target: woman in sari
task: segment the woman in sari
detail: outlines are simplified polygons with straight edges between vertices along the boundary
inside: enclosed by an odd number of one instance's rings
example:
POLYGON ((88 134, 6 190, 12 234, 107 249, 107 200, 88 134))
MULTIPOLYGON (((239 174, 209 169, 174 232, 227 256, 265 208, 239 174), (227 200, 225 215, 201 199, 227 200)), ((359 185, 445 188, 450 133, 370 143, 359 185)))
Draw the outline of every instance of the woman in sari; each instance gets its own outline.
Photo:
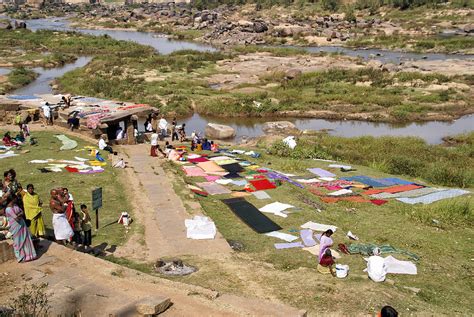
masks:
MULTIPOLYGON (((9 196, 17 196, 17 198, 21 198, 22 187, 20 183, 16 180, 16 174, 15 170, 11 169, 4 172, 4 179, 2 182, 2 196, 0 199, 0 205, 4 207, 6 207, 6 200, 7 200, 9 196)), ((22 205, 22 201, 21 199, 17 202, 19 202, 19 206, 21 209, 22 205)))
POLYGON ((319 241, 320 242, 320 246, 318 260, 319 261, 321 260, 327 249, 328 249, 333 245, 333 241, 331 238, 333 231, 330 229, 329 229, 320 235, 316 235, 316 237, 319 241))
POLYGON ((24 213, 17 204, 18 199, 19 198, 15 195, 8 197, 7 202, 7 206, 5 209, 5 214, 7 217, 9 222, 10 228, 9 230, 12 235, 14 251, 16 257, 19 262, 25 262, 34 260, 37 256, 29 231, 24 220, 24 213))
POLYGON ((27 192, 23 196, 23 203, 26 217, 30 222, 29 228, 33 238, 37 238, 45 235, 45 228, 43 219, 42 214, 42 202, 38 194, 34 192, 34 186, 31 184, 27 184, 27 192))
POLYGON ((328 247, 320 258, 317 267, 318 272, 322 273, 323 274, 330 274, 334 277, 336 275, 334 270, 333 267, 335 263, 334 259, 332 256, 331 251, 328 247))

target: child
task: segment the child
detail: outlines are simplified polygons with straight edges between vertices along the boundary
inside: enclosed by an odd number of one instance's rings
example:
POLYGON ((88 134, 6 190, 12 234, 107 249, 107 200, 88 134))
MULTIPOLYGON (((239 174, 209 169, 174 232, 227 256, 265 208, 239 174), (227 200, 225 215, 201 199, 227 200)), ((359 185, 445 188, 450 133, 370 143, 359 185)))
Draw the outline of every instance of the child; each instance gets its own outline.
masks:
POLYGON ((78 213, 75 211, 73 211, 73 215, 72 213, 74 227, 73 228, 74 234, 72 239, 74 244, 77 246, 79 246, 81 245, 83 241, 82 234, 82 218, 79 213, 78 213))
POLYGON ((83 244, 86 248, 90 248, 92 241, 91 228, 92 230, 91 219, 87 207, 85 204, 81 204, 80 209, 81 209, 80 214, 81 219, 82 217, 82 228, 84 236, 83 240, 83 244))

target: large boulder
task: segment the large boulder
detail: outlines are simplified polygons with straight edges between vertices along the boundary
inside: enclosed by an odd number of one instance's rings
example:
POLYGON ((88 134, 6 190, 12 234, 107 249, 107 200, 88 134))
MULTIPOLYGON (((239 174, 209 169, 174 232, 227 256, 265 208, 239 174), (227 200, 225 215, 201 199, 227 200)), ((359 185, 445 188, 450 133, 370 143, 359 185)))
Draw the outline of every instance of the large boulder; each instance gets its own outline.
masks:
POLYGON ((289 69, 285 71, 285 79, 290 80, 294 79, 301 76, 302 75, 302 71, 300 69, 292 68, 294 69, 289 69))
POLYGON ((210 139, 220 139, 220 140, 233 138, 236 134, 235 129, 229 126, 218 124, 212 123, 208 123, 205 129, 205 136, 210 139))
POLYGON ((253 25, 253 28, 254 32, 259 33, 265 32, 269 29, 268 28, 267 24, 263 21, 255 21, 253 25))
POLYGON ((263 124, 262 129, 266 134, 271 135, 284 135, 299 134, 300 131, 296 128, 295 124, 292 123, 288 121, 276 121, 274 122, 267 122, 263 124))

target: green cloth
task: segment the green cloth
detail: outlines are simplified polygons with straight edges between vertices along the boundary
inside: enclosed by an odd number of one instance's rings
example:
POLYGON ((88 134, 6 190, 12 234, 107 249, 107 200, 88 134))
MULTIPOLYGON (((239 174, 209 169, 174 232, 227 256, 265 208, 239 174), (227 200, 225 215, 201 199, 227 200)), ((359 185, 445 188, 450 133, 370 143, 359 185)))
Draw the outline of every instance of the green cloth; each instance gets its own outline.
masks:
POLYGON ((381 250, 381 254, 391 254, 389 253, 398 254, 402 254, 407 256, 418 262, 419 258, 416 254, 402 249, 398 249, 389 245, 380 245, 380 246, 373 244, 352 244, 348 246, 348 250, 350 254, 361 254, 367 256, 372 255, 373 249, 377 247, 381 250))
POLYGON ((60 148, 60 150, 70 150, 76 148, 78 144, 77 143, 77 142, 71 139, 64 135, 56 135, 56 139, 57 137, 63 144, 60 148))

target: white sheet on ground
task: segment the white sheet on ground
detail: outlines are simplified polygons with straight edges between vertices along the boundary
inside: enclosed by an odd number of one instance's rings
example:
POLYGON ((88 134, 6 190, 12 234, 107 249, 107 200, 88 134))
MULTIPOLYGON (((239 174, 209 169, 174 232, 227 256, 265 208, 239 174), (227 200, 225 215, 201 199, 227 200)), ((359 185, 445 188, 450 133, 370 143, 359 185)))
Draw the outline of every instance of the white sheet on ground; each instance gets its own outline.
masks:
POLYGON ((262 190, 263 191, 259 191, 253 192, 252 193, 257 199, 261 200, 265 199, 269 199, 271 198, 269 194, 262 190))
POLYGON ((275 203, 268 204, 263 207, 259 209, 259 211, 267 213, 272 213, 272 214, 286 218, 288 215, 282 212, 285 210, 289 208, 293 208, 295 207, 291 205, 278 202, 273 202, 275 203))
POLYGON ((11 157, 18 156, 18 154, 16 154, 12 151, 9 151, 3 154, 0 154, 0 159, 11 157))
POLYGON ((384 259, 384 263, 386 267, 387 273, 396 274, 403 274, 416 275, 417 273, 417 268, 415 264, 410 261, 402 261, 398 260, 392 256, 389 256, 384 259))
POLYGON ((320 177, 319 179, 323 181, 333 181, 337 179, 333 177, 332 177, 320 177))
POLYGON ((310 221, 306 223, 302 225, 301 224, 301 228, 306 229, 311 229, 315 231, 319 231, 323 232, 328 230, 331 229, 334 233, 337 229, 337 227, 336 226, 323 224, 317 223, 310 221))
POLYGON ((222 185, 226 185, 231 183, 234 181, 231 179, 219 179, 215 180, 215 182, 222 185))
POLYGON ((310 178, 312 179, 296 179, 297 182, 304 183, 317 183, 322 181, 315 178, 310 178))
POLYGON ((194 216, 194 219, 185 219, 185 225, 187 229, 187 238, 192 239, 200 240, 205 239, 214 239, 217 231, 214 222, 207 217, 201 216, 194 216))
POLYGON ((284 139, 281 141, 285 144, 291 149, 293 149, 295 148, 297 144, 294 136, 289 136, 284 139))
POLYGON ((352 190, 346 189, 342 189, 334 192, 329 193, 328 196, 339 196, 348 194, 352 193, 352 190))
POLYGON ((298 237, 293 235, 276 231, 272 231, 274 232, 265 233, 266 236, 278 238, 288 242, 291 242, 298 239, 298 237))
POLYGON ((352 167, 348 165, 332 164, 331 164, 327 167, 332 168, 338 168, 348 170, 350 170, 352 167))

